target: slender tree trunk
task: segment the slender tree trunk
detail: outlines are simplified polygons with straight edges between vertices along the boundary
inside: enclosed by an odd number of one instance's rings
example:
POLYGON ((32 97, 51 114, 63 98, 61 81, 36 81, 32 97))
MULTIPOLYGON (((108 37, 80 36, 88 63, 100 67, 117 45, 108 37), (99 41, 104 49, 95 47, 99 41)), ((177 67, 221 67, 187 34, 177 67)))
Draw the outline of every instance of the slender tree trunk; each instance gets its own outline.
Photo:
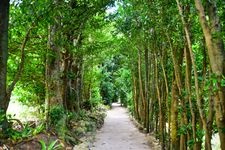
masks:
POLYGON ((172 84, 172 92, 171 109, 171 133, 170 131, 171 135, 171 149, 176 150, 180 149, 179 148, 178 132, 177 134, 178 131, 178 108, 177 110, 178 106, 178 94, 179 96, 178 91, 177 85, 174 77, 172 84))
MULTIPOLYGON (((48 59, 47 57, 49 56, 46 56, 45 59, 45 119, 44 117, 46 124, 46 129, 48 129, 50 124, 49 116, 50 106, 50 86, 48 80, 49 82, 50 78, 48 70, 48 59)), ((46 51, 46 54, 48 54, 48 48, 46 51)))
POLYGON ((144 95, 143 86, 142 81, 143 83, 142 76, 141 62, 142 64, 141 59, 141 52, 139 48, 138 53, 138 73, 139 83, 139 87, 141 99, 141 104, 143 105, 141 105, 143 109, 141 109, 141 114, 142 114, 141 116, 143 125, 145 126, 146 124, 146 119, 145 121, 146 117, 145 116, 146 108, 145 104, 146 100, 144 95))
MULTIPOLYGON (((168 125, 168 130, 167 132, 166 121, 165 122, 164 129, 165 127, 165 136, 168 131, 168 135, 170 135, 170 123, 171 117, 170 106, 168 98, 169 92, 168 82, 167 77, 166 71, 164 63, 164 61, 167 61, 167 57, 166 59, 167 55, 165 53, 160 59, 161 60, 160 62, 163 72, 163 77, 165 86, 166 92, 164 92, 165 98, 163 98, 167 101, 166 104, 166 109, 163 110, 165 111, 164 114, 165 114, 167 110, 168 115, 168 119, 167 117, 168 123, 167 121, 168 125)), ((165 146, 169 148, 170 142, 170 137, 168 137, 168 141, 166 145, 165 146)))
MULTIPOLYGON (((214 99, 213 92, 212 93, 213 89, 212 82, 209 90, 209 95, 208 93, 209 97, 209 102, 208 109, 209 107, 207 118, 207 126, 208 134, 210 138, 211 139, 207 139, 210 140, 210 142, 213 134, 213 122, 215 114, 214 106, 214 102, 213 97, 214 99)), ((208 145, 207 141, 206 143, 205 141, 205 147, 209 146, 208 145)))
POLYGON ((150 84, 149 80, 150 78, 149 73, 150 69, 149 60, 149 52, 148 48, 145 48, 145 67, 146 73, 145 71, 146 75, 145 85, 145 89, 146 95, 145 93, 146 101, 146 113, 145 111, 146 116, 145 114, 146 120, 145 118, 146 122, 146 126, 145 124, 146 128, 146 132, 149 133, 149 100, 150 102, 149 97, 149 85, 150 87, 149 83, 150 84))
POLYGON ((132 73, 133 85, 133 96, 134 110, 134 115, 135 119, 139 120, 140 119, 139 110, 139 106, 138 108, 139 104, 138 99, 138 95, 137 91, 138 89, 137 85, 137 81, 135 73, 132 73))
MULTIPOLYGON (((186 100, 182 95, 178 95, 182 98, 180 98, 180 102, 179 102, 182 109, 181 115, 181 119, 179 120, 181 120, 180 127, 186 127, 188 124, 187 111, 186 104, 186 100)), ((185 132, 180 135, 180 150, 186 150, 187 148, 187 142, 188 130, 185 131, 185 132)), ((179 67, 179 71, 180 75, 177 77, 181 77, 181 73, 182 73, 181 68, 182 67, 179 67)), ((180 91, 184 90, 182 89, 178 90, 180 91)), ((182 81, 182 79, 179 80, 182 81)), ((183 88, 183 87, 184 86, 180 87, 183 88)), ((179 56, 182 57, 184 56, 179 56)), ((185 49, 184 50, 185 52, 185 49)))
POLYGON ((0 120, 0 125, 2 125, 2 129, 3 133, 8 127, 8 122, 6 117, 6 113, 9 101, 6 101, 6 87, 7 69, 8 50, 8 32, 9 14, 9 0, 1 0, 0 3, 0 116, 4 119, 0 120))
POLYGON ((159 121, 159 108, 157 91, 156 87, 157 81, 156 82, 157 78, 157 75, 156 77, 157 73, 156 66, 157 65, 155 59, 155 55, 153 52, 152 57, 153 57, 152 60, 152 68, 154 69, 153 73, 152 78, 153 81, 151 82, 153 83, 152 86, 152 108, 151 106, 152 110, 152 116, 151 114, 153 124, 152 125, 152 126, 154 133, 158 134, 159 124, 158 125, 159 121))
POLYGON ((186 68, 185 75, 186 73, 185 78, 185 88, 187 92, 187 94, 186 98, 189 104, 191 113, 191 117, 192 131, 192 137, 194 141, 194 149, 196 150, 197 139, 196 132, 196 117, 195 106, 193 102, 192 103, 191 94, 191 69, 192 67, 190 55, 188 48, 185 48, 185 56, 186 68))
POLYGON ((153 118, 155 110, 154 107, 154 102, 156 98, 155 99, 156 95, 155 97, 156 94, 154 86, 155 84, 155 80, 154 73, 155 75, 154 59, 152 58, 155 58, 151 55, 150 63, 152 70, 151 68, 150 77, 150 95, 149 110, 149 116, 150 128, 150 132, 153 132, 154 130, 154 116, 153 118))
MULTIPOLYGON (((183 61, 183 50, 175 50, 173 47, 168 34, 166 34, 170 47, 171 51, 173 64, 174 68, 174 75, 175 79, 173 79, 172 86, 172 93, 171 112, 171 139, 172 149, 179 149, 179 138, 177 133, 178 127, 178 107, 180 102, 179 101, 183 102, 182 91, 182 83, 181 74, 182 72, 181 65, 183 61), (177 85, 174 85, 175 84, 177 85)), ((185 118, 186 121, 186 115, 182 114, 185 118)))
POLYGON ((163 92, 161 91, 160 90, 160 83, 161 85, 159 78, 159 72, 157 60, 156 55, 158 54, 155 54, 155 69, 156 75, 155 73, 156 79, 155 78, 156 83, 156 89, 158 102, 159 114, 159 137, 161 145, 161 149, 164 150, 165 148, 165 142, 164 127, 164 121, 165 117, 164 119, 163 104, 164 106, 163 101, 163 95, 162 97, 163 92))

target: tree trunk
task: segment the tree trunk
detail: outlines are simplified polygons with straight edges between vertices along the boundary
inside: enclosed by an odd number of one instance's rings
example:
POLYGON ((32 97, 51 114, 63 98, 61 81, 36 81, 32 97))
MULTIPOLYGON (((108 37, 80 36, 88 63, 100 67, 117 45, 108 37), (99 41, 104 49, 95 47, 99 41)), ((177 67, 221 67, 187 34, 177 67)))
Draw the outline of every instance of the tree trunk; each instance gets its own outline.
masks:
POLYGON ((83 82, 82 84, 83 78, 83 73, 82 75, 83 69, 83 58, 82 56, 78 56, 77 65, 78 65, 76 77, 76 100, 75 104, 76 102, 75 107, 76 105, 75 109, 76 107, 75 111, 79 111, 80 109, 80 108, 82 101, 82 96, 83 82))
MULTIPOLYGON (((166 102, 166 104, 164 104, 166 108, 165 110, 164 108, 165 113, 164 111, 164 115, 166 114, 166 110, 168 114, 168 119, 167 117, 168 123, 167 121, 168 125, 168 135, 170 135, 170 119, 171 121, 170 117, 171 118, 170 108, 169 99, 168 101, 169 90, 167 76, 166 69, 164 64, 167 60, 167 54, 163 54, 163 56, 161 56, 160 60, 161 68, 162 66, 163 76, 165 87, 166 90, 163 90, 164 95, 164 99, 166 102)), ((167 145, 165 145, 165 147, 169 147, 170 143, 170 137, 168 137, 168 140, 167 145)), ((164 124, 165 132, 165 136, 166 136, 167 130, 166 124, 164 124)), ((166 120, 163 121, 166 123, 166 120)), ((165 137, 165 141, 166 139, 167 137, 165 137)))
POLYGON ((8 122, 6 117, 6 113, 9 101, 9 100, 6 99, 6 87, 7 69, 8 50, 8 31, 9 13, 9 0, 1 0, 0 3, 0 116, 4 119, 0 120, 0 124, 2 127, 2 129, 3 133, 8 127, 8 122))
MULTIPOLYGON (((172 149, 179 149, 180 145, 179 144, 179 137, 177 133, 178 129, 178 107, 180 103, 183 103, 182 90, 182 81, 181 76, 182 70, 181 65, 183 62, 183 50, 177 50, 173 48, 168 35, 167 36, 169 42, 172 55, 173 64, 174 68, 174 77, 172 85, 172 93, 171 112, 171 135, 172 149), (174 85, 175 84, 177 85, 174 85)), ((185 120, 187 120, 185 114, 181 114, 185 117, 185 120)))
POLYGON ((150 69, 149 60, 149 52, 148 48, 145 48, 145 79, 146 77, 145 84, 145 89, 146 105, 146 110, 145 115, 146 113, 145 117, 146 117, 145 121, 146 119, 146 126, 145 124, 146 128, 146 132, 149 133, 149 103, 150 99, 148 98, 150 98, 149 91, 149 85, 150 87, 149 83, 150 85, 149 80, 150 78, 149 73, 150 69))
POLYGON ((137 85, 137 81, 135 73, 132 73, 133 88, 133 92, 131 93, 133 93, 133 97, 134 109, 134 115, 135 119, 139 120, 140 119, 139 110, 139 106, 138 108, 139 104, 138 99, 138 95, 137 91, 138 89, 137 85))
POLYGON ((63 106, 62 88, 61 71, 61 56, 60 49, 56 42, 58 38, 57 31, 58 29, 59 31, 59 23, 55 23, 49 27, 49 34, 48 45, 48 49, 46 53, 46 57, 45 74, 45 85, 46 89, 45 106, 45 119, 48 126, 49 120, 49 112, 52 107, 57 106, 63 106))
POLYGON ((194 141, 194 149, 196 150, 197 137, 196 134, 196 117, 195 106, 193 102, 192 103, 191 94, 191 69, 192 67, 190 55, 188 48, 185 48, 185 60, 186 64, 185 79, 185 88, 187 92, 186 99, 188 101, 191 113, 191 117, 192 131, 192 137, 194 141))
POLYGON ((154 63, 154 59, 152 58, 155 58, 151 55, 152 56, 151 58, 153 59, 150 59, 150 63, 152 70, 151 68, 151 72, 149 72, 150 74, 150 92, 149 107, 149 115, 150 129, 150 133, 154 131, 154 113, 155 111, 154 102, 156 98, 155 82, 155 76, 154 78, 155 70, 154 63))
POLYGON ((163 96, 162 96, 163 94, 162 89, 160 92, 160 83, 161 85, 159 78, 159 72, 157 60, 156 55, 158 54, 155 54, 155 69, 156 75, 155 73, 156 79, 155 78, 156 84, 155 83, 156 88, 158 102, 159 114, 159 137, 161 145, 161 149, 164 150, 165 148, 165 142, 164 127, 164 111, 163 107, 164 105, 163 100, 163 96))
POLYGON ((146 118, 145 116, 146 108, 145 103, 146 101, 143 89, 143 86, 142 81, 143 83, 142 76, 141 62, 142 64, 141 59, 141 52, 139 48, 138 53, 138 73, 139 85, 139 89, 141 101, 141 105, 143 109, 141 109, 141 116, 142 122, 145 127, 146 123, 146 119, 145 121, 146 118))
POLYGON ((64 68, 63 73, 63 80, 62 91, 63 105, 66 110, 68 110, 70 105, 69 106, 68 101, 70 101, 69 92, 69 76, 68 74, 70 70, 70 63, 72 60, 69 54, 68 50, 66 50, 66 51, 63 55, 63 66, 64 66, 63 70, 64 68))
POLYGON ((172 84, 172 92, 171 109, 171 133, 170 131, 171 135, 171 145, 173 146, 171 146, 173 150, 178 150, 179 148, 179 144, 178 135, 177 131, 178 133, 178 108, 177 110, 178 106, 178 97, 179 97, 177 85, 174 77, 172 84))
POLYGON ((61 73, 61 59, 60 48, 57 44, 56 41, 58 37, 57 33, 58 27, 59 26, 55 25, 50 27, 50 50, 48 58, 48 64, 47 71, 49 78, 49 80, 48 80, 50 87, 49 85, 50 99, 50 106, 53 105, 61 105, 63 104, 62 93, 61 84, 62 86, 61 73))

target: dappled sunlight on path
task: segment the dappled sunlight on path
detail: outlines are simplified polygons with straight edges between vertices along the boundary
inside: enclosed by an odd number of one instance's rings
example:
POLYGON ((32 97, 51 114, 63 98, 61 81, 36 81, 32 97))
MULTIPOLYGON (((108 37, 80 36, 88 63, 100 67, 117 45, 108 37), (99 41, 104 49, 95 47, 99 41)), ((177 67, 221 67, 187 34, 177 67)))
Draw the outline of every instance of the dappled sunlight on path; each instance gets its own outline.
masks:
POLYGON ((96 139, 91 150, 149 150, 150 148, 147 143, 147 139, 145 134, 140 133, 130 120, 127 112, 125 108, 120 107, 120 104, 114 103, 112 107, 112 109, 107 112, 107 116, 105 120, 105 123, 101 130, 97 132, 96 139))

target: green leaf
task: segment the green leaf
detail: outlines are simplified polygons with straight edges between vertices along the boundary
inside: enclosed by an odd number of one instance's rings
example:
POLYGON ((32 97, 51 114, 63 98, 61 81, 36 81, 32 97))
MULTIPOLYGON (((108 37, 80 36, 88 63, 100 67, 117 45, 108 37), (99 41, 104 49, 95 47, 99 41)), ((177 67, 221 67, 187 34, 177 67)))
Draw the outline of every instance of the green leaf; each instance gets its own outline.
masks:
POLYGON ((47 148, 46 144, 43 140, 39 140, 40 143, 42 148, 40 149, 43 150, 47 150, 47 148))
POLYGON ((50 143, 49 147, 48 145, 48 150, 55 150, 60 148, 61 146, 61 144, 56 145, 56 144, 59 140, 58 139, 50 143))
POLYGON ((223 79, 221 81, 221 86, 224 87, 225 87, 225 80, 223 76, 223 79))
POLYGON ((34 129, 33 134, 34 135, 38 134, 39 133, 44 129, 44 125, 42 124, 38 126, 34 129))

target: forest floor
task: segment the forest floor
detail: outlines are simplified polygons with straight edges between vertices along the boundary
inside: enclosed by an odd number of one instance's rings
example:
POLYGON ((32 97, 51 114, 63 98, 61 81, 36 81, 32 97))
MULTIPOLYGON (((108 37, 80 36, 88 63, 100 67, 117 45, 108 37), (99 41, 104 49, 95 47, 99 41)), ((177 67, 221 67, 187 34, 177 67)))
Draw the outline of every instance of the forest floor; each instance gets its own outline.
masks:
POLYGON ((135 126, 129 117, 129 115, 126 109, 120 106, 120 104, 115 103, 112 105, 112 109, 107 112, 107 117, 105 118, 105 122, 102 128, 97 133, 94 142, 90 148, 92 150, 148 150, 152 149, 149 144, 147 135, 140 132, 139 131, 135 126))

